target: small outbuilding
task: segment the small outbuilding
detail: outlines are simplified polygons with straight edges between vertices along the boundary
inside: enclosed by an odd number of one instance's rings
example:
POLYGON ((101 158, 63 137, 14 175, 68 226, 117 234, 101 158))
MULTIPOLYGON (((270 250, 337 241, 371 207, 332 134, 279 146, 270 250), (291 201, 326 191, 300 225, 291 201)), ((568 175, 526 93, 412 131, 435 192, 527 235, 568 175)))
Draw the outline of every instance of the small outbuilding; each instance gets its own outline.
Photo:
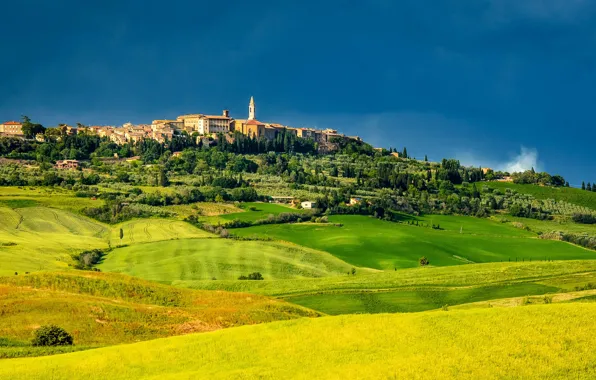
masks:
POLYGON ((354 205, 358 204, 362 202, 362 198, 356 197, 351 197, 349 203, 350 205, 354 205))
POLYGON ((313 209, 317 207, 317 205, 315 201, 305 201, 301 202, 301 207, 304 209, 313 209))
POLYGON ((79 161, 75 160, 59 160, 61 161, 57 161, 55 167, 58 169, 77 169, 79 166, 79 161))

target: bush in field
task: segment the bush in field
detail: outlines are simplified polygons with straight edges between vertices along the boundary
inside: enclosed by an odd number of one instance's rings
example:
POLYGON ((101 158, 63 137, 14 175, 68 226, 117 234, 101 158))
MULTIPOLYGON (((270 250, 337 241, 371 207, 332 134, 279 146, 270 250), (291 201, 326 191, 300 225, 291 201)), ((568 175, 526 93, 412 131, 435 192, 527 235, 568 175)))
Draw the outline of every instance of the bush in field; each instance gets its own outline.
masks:
POLYGON ((265 280, 260 272, 254 272, 246 276, 243 275, 238 278, 240 280, 265 280))
POLYGON ((75 266, 76 269, 87 270, 92 269, 94 265, 98 264, 102 259, 105 254, 102 250, 98 249, 93 249, 95 250, 84 251, 80 253, 72 256, 76 263, 75 266))
POLYGON ((424 256, 420 258, 419 261, 420 266, 426 266, 430 264, 429 260, 424 256))
POLYGON ((572 219, 575 223, 588 224, 596 224, 596 215, 590 214, 586 214, 577 213, 573 214, 572 219))
POLYGON ((53 325, 47 325, 41 327, 35 331, 35 334, 31 344, 34 346, 58 346, 73 345, 73 339, 71 335, 66 331, 60 327, 53 325))

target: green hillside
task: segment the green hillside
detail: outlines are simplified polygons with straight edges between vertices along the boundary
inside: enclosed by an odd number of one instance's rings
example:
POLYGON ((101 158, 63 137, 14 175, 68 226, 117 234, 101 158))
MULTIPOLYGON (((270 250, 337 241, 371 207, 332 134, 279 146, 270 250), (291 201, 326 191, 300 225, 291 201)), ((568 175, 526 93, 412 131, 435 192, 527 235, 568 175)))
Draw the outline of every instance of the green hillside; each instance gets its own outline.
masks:
POLYGON ((150 219, 137 219, 121 223, 113 226, 111 230, 110 241, 114 247, 121 244, 127 245, 166 240, 192 238, 212 237, 212 235, 197 228, 185 222, 158 218, 150 219), (121 228, 125 237, 120 241, 119 234, 121 228))
POLYGON ((76 350, 132 342, 176 335, 217 330, 222 328, 309 316, 318 316, 314 312, 280 301, 261 296, 224 292, 195 291, 175 288, 121 275, 70 271, 66 273, 43 273, 0 278, 0 357, 28 356, 52 353, 52 349, 33 347, 29 345, 33 331, 42 325, 55 324, 64 328, 74 336, 76 350))
POLYGON ((212 238, 214 239, 184 239, 132 245, 111 251, 99 267, 102 271, 124 273, 146 279, 168 283, 179 280, 235 280, 240 276, 259 271, 267 280, 278 279, 303 278, 344 275, 352 266, 327 253, 285 243, 253 241, 236 241, 228 239, 212 238))
POLYGON ((0 271, 0 275, 7 275, 19 272, 58 269, 65 269, 70 261, 70 254, 93 248, 107 248, 107 238, 110 228, 84 217, 63 210, 43 207, 12 208, 0 207, 0 271))
POLYGON ((243 221, 254 221, 267 218, 270 214, 276 215, 282 213, 289 213, 303 212, 303 210, 296 209, 285 205, 257 202, 249 202, 241 204, 244 212, 238 213, 225 214, 220 216, 221 218, 229 221, 237 219, 243 221))
POLYGON ((436 309, 446 305, 454 305, 503 298, 573 291, 579 288, 596 288, 596 260, 572 261, 474 264, 456 266, 406 269, 369 274, 311 279, 275 281, 242 282, 236 281, 181 281, 173 283, 180 286, 202 289, 238 291, 278 296, 295 303, 329 314, 400 312, 415 312, 436 309))
POLYGON ((328 252, 353 265, 388 270, 418 266, 418 259, 422 256, 429 258, 431 264, 436 266, 521 260, 541 260, 547 258, 558 260, 571 259, 596 259, 596 252, 561 242, 537 239, 535 234, 500 223, 488 220, 468 217, 430 216, 420 219, 427 224, 445 226, 445 230, 437 230, 427 227, 387 222, 364 216, 331 216, 328 221, 342 226, 314 224, 290 224, 264 225, 233 230, 235 235, 251 237, 267 237, 287 241, 328 252))
POLYGON ((566 202, 596 210, 596 192, 591 192, 569 187, 556 187, 532 185, 518 184, 507 182, 498 182, 486 182, 485 185, 489 186, 489 187, 502 190, 509 189, 514 190, 520 193, 532 195, 534 198, 543 200, 550 199, 566 202))
POLYGON ((537 378, 562 379, 590 379, 596 377, 596 335, 592 334, 596 326, 596 304, 574 303, 535 306, 408 314, 329 317, 312 320, 307 319, 236 328, 212 333, 184 336, 49 357, 0 361, 0 377, 15 379, 43 379, 51 372, 53 379, 100 379, 175 378, 393 378, 454 379, 537 378))

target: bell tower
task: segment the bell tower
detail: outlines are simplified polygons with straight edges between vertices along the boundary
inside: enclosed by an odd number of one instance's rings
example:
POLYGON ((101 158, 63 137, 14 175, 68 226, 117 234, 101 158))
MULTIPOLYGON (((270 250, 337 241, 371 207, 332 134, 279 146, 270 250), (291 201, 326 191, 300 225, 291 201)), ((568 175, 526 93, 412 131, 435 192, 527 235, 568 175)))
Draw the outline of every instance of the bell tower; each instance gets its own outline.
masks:
POLYGON ((256 109, 254 99, 252 95, 250 100, 249 107, 249 113, 248 120, 255 120, 255 115, 256 109))

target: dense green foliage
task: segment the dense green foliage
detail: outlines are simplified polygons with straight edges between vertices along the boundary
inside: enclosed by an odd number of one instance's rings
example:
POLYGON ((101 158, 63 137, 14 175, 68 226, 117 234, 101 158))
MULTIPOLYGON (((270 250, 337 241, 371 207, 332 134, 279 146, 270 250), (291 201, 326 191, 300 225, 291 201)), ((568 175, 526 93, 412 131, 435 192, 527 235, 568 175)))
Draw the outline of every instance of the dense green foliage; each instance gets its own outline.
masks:
POLYGON ((94 266, 100 263, 103 258, 105 254, 103 250, 97 249, 92 250, 84 251, 83 252, 73 255, 73 259, 75 260, 75 268, 78 269, 87 270, 94 269, 94 266))
POLYGON ((54 325, 47 325, 41 327, 35 331, 32 341, 32 346, 58 346, 73 345, 73 337, 66 331, 62 328, 54 325))

